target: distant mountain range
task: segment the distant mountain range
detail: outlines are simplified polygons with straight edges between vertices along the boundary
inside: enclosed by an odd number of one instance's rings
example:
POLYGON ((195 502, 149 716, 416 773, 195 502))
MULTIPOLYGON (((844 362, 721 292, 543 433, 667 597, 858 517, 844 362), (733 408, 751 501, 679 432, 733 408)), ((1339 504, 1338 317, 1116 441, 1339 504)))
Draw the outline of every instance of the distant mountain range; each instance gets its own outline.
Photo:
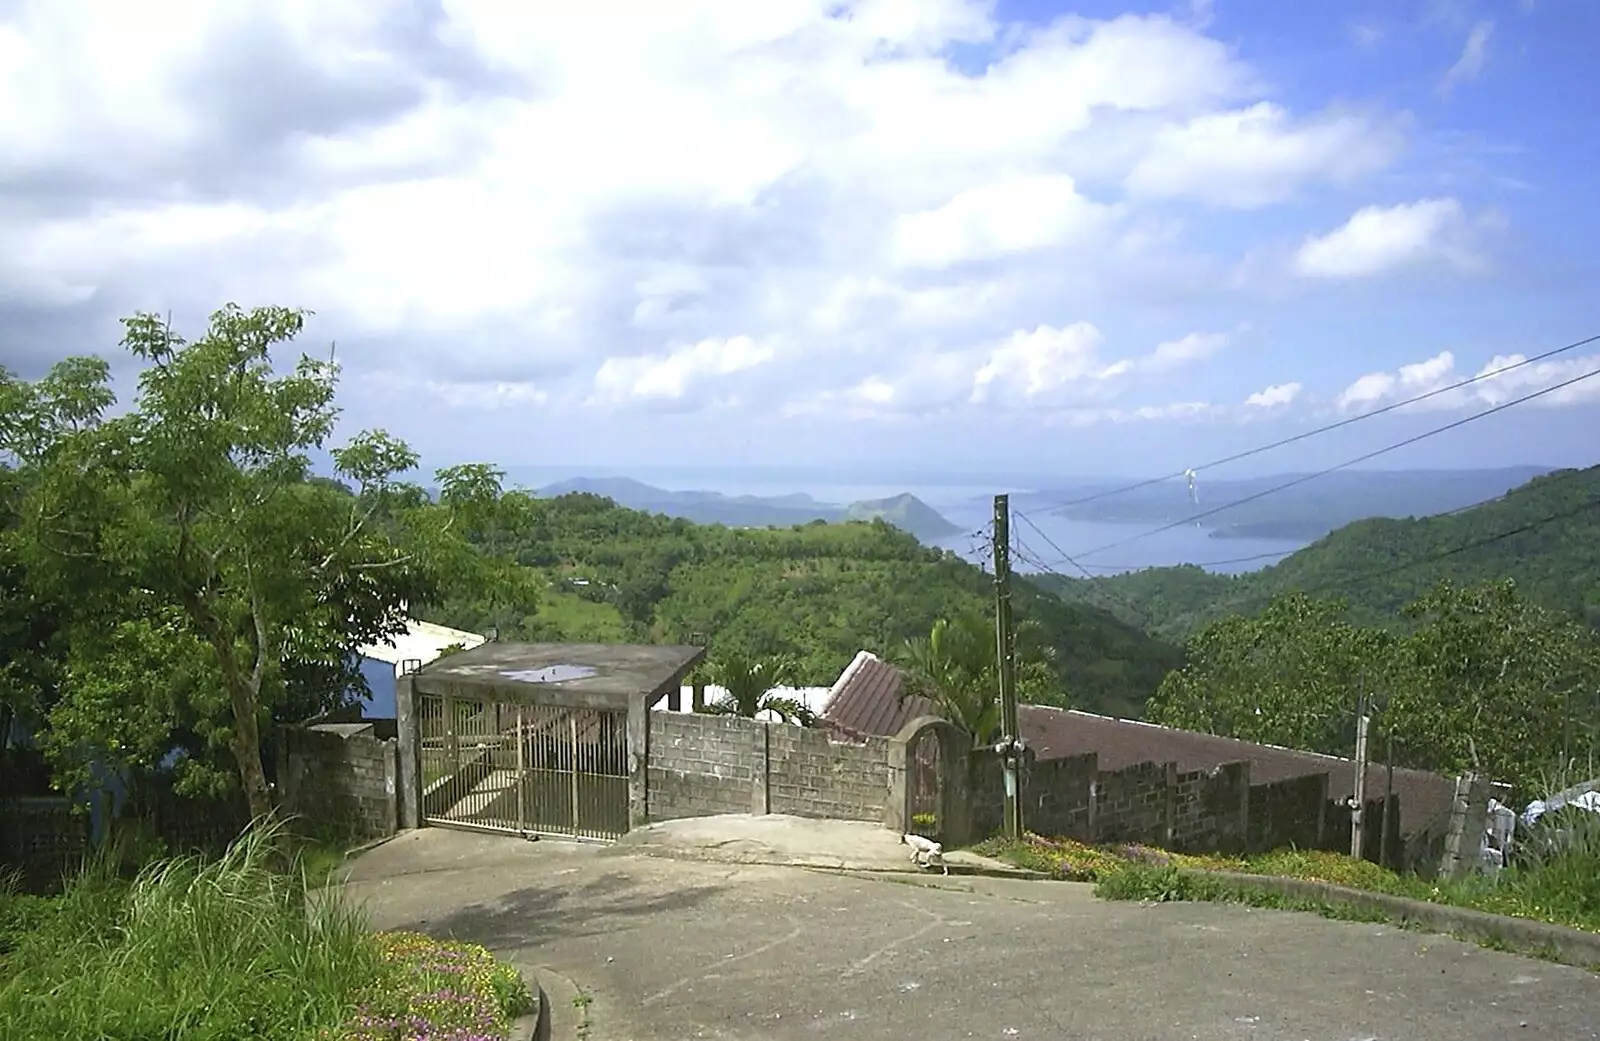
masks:
POLYGON ((1121 493, 1119 483, 1077 483, 1068 487, 1013 497, 1020 509, 1032 510, 1058 503, 1090 499, 1058 510, 1063 517, 1082 521, 1152 525, 1182 522, 1225 506, 1222 512, 1196 519, 1215 538, 1257 538, 1312 541, 1357 520, 1379 517, 1395 518, 1422 517, 1455 511, 1494 499, 1551 470, 1547 467, 1523 466, 1493 469, 1450 471, 1395 471, 1345 470, 1322 475, 1279 492, 1270 491, 1303 475, 1283 474, 1243 480, 1214 480, 1199 471, 1192 497, 1185 480, 1177 478, 1121 493))
POLYGON ((1451 514, 1414 519, 1368 518, 1344 526, 1272 566, 1242 575, 1212 574, 1194 566, 1153 568, 1090 580, 1047 575, 1030 576, 1031 581, 1070 602, 1104 607, 1153 634, 1177 640, 1226 615, 1258 612, 1276 595, 1294 591, 1347 599, 1353 620, 1369 624, 1392 623, 1401 607, 1445 578, 1461 585, 1511 577, 1532 601, 1600 628, 1600 466, 1545 474, 1491 501, 1451 514))
POLYGON ((603 496, 626 508, 677 517, 703 524, 720 524, 732 527, 785 527, 817 521, 832 522, 880 519, 926 542, 957 534, 963 530, 908 492, 885 499, 865 500, 842 506, 821 502, 804 493, 767 497, 749 495, 731 496, 712 491, 674 491, 660 488, 626 477, 586 478, 579 477, 538 488, 535 494, 543 498, 578 493, 603 496))

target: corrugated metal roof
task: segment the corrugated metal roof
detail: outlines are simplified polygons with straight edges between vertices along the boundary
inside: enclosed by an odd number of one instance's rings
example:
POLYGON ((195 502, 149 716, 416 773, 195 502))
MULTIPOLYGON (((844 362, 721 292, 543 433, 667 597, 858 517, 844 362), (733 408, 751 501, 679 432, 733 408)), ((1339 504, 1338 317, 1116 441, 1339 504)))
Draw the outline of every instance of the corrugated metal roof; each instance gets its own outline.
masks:
POLYGON ((898 668, 863 650, 845 671, 835 685, 822 714, 823 720, 846 730, 868 735, 894 736, 909 722, 919 716, 937 713, 932 702, 919 696, 902 697, 902 677, 898 668))
POLYGON ((363 657, 397 666, 406 660, 419 660, 424 664, 434 661, 448 647, 458 644, 469 650, 487 642, 484 636, 414 619, 408 619, 406 631, 392 638, 386 643, 363 646, 359 652, 363 657))
MULTIPOLYGON (((1330 797, 1343 798, 1352 794, 1356 767, 1351 759, 1260 744, 1147 723, 1043 706, 1019 705, 1020 735, 1041 761, 1095 752, 1101 770, 1117 770, 1142 762, 1176 762, 1180 771, 1210 770, 1229 762, 1249 761, 1252 783, 1259 784, 1323 773, 1330 775, 1330 797)), ((838 681, 822 715, 824 723, 857 734, 892 736, 918 715, 938 714, 932 702, 920 697, 902 698, 902 676, 896 667, 863 651, 838 681)), ((1393 789, 1400 797, 1402 829, 1408 835, 1439 823, 1448 815, 1454 792, 1453 779, 1425 771, 1395 768, 1393 789)), ((1366 781, 1368 799, 1381 797, 1385 791, 1386 769, 1369 763, 1366 781)))

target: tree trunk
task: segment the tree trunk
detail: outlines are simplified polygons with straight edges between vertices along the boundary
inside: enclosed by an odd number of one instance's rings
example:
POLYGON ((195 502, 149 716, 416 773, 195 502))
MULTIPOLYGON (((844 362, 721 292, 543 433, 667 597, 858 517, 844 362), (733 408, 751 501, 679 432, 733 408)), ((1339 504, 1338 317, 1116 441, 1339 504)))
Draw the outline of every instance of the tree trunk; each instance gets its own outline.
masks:
POLYGON ((233 737, 231 747, 239 769, 241 783, 252 819, 259 821, 270 815, 274 808, 266 780, 261 755, 260 733, 257 718, 257 700, 240 680, 231 678, 229 683, 234 719, 233 737))

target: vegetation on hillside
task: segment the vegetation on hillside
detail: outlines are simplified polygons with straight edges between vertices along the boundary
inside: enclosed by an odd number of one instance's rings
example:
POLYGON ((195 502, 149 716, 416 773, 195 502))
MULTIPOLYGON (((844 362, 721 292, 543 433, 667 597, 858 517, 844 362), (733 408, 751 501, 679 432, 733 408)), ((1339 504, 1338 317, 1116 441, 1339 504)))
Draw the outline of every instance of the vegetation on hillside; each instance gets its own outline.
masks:
POLYGON ((99 358, 68 358, 35 383, 0 372, 0 581, 6 588, 0 623, 0 724, 20 717, 50 757, 57 782, 69 790, 111 769, 129 776, 149 772, 176 750, 178 786, 189 791, 243 790, 253 817, 271 811, 262 753, 274 720, 301 719, 343 703, 361 684, 357 648, 403 631, 406 601, 444 598, 454 582, 514 600, 522 573, 464 537, 494 530, 500 490, 486 467, 470 465, 442 471, 439 502, 399 479, 418 462, 405 444, 381 432, 362 432, 331 453, 341 483, 312 476, 310 454, 327 448, 336 417, 336 368, 303 355, 287 375, 276 372, 271 352, 299 335, 304 313, 278 308, 229 308, 216 312, 202 338, 188 344, 153 314, 128 318, 123 344, 143 367, 132 406, 118 413, 108 365, 99 358))
MULTIPOLYGON (((927 636, 937 619, 991 613, 992 579, 952 553, 922 546, 914 537, 882 522, 814 523, 786 529, 731 529, 629 510, 598 496, 579 493, 541 500, 507 493, 520 517, 515 535, 503 534, 498 546, 538 575, 544 591, 511 607, 498 607, 478 596, 454 597, 418 612, 429 620, 478 632, 493 625, 504 639, 585 641, 623 632, 630 639, 656 643, 688 642, 699 633, 709 639, 714 656, 733 653, 751 660, 785 657, 794 661, 793 677, 804 685, 830 685, 860 649, 890 656, 909 639, 927 636)), ((1049 680, 1032 691, 1039 700, 1135 715, 1168 670, 1179 662, 1179 651, 1098 610, 1072 606, 1020 582, 1014 597, 1015 615, 1055 651, 1049 680)))
POLYGON ((476 945, 437 941, 412 933, 371 933, 362 914, 333 893, 312 891, 303 872, 273 870, 271 831, 252 831, 214 862, 183 858, 154 861, 129 883, 99 859, 69 883, 63 895, 49 898, 19 894, 0 887, 0 1034, 8 1038, 182 1038, 186 1041, 236 1041, 240 1039, 371 1041, 401 1037, 505 1039, 513 1019, 531 1009, 532 997, 520 974, 476 945))
POLYGON ((1464 588, 1444 582, 1405 607, 1405 631, 1348 622, 1344 604, 1293 594, 1276 599, 1259 615, 1229 617, 1205 627, 1188 641, 1186 666, 1169 674, 1148 706, 1150 719, 1173 726, 1338 755, 1351 754, 1361 699, 1374 720, 1374 759, 1381 759, 1392 744, 1396 764, 1452 774, 1471 769, 1512 785, 1521 802, 1546 794, 1549 774, 1578 762, 1592 772, 1600 762, 1600 633, 1530 602, 1509 581, 1464 588))
POLYGON ((1347 598, 1351 620, 1363 624, 1403 625, 1400 609, 1445 579, 1462 586, 1506 578, 1514 578, 1521 593, 1539 606, 1600 627, 1600 466, 1542 475, 1498 499, 1458 513, 1410 520, 1370 519, 1350 524, 1270 567, 1237 576, 1212 574, 1194 566, 1150 569, 1091 580, 1042 575, 1037 581, 1069 602, 1104 607, 1145 630, 1171 638, 1183 638, 1208 623, 1232 615, 1248 615, 1262 610, 1276 596, 1297 592, 1347 598))

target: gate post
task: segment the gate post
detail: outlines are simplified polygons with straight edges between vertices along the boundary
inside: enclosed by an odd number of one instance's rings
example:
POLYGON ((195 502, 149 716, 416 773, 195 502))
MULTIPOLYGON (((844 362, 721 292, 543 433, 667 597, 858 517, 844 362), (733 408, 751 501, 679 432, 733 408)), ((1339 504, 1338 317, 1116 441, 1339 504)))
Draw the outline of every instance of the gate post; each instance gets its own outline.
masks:
POLYGON ((648 701, 643 698, 630 699, 625 718, 628 771, 628 824, 630 829, 644 827, 648 822, 648 784, 650 709, 648 701))
POLYGON ((420 720, 418 711, 414 673, 396 677, 396 700, 398 755, 398 809, 399 827, 404 830, 423 827, 420 720))

